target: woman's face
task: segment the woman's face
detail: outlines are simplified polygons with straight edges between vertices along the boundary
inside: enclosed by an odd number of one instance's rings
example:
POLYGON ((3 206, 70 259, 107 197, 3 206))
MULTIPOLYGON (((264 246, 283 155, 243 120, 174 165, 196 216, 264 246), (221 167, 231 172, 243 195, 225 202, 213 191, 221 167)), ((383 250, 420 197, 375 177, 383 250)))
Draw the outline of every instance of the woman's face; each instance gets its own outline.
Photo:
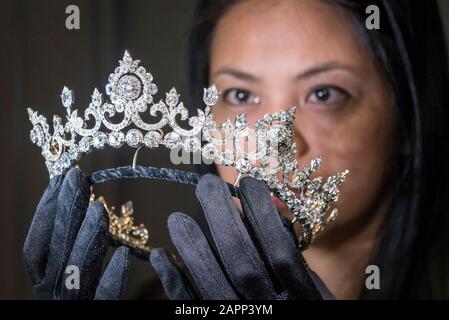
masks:
MULTIPOLYGON (((369 52, 364 47, 344 10, 323 1, 311 0, 274 1, 246 0, 235 5, 219 20, 212 40, 210 58, 210 83, 215 83, 222 94, 219 102, 213 109, 218 124, 243 112, 247 114, 250 125, 263 116, 296 105, 295 134, 294 138, 297 145, 297 159, 302 167, 321 154, 323 160, 318 175, 325 177, 349 168, 350 174, 342 187, 338 207, 341 215, 323 234, 341 233, 342 228, 366 223, 385 197, 386 190, 384 183, 393 164, 388 162, 395 144, 393 109, 393 101, 386 82, 369 52)), ((218 172, 226 181, 233 182, 237 172, 231 167, 218 166, 218 172)))

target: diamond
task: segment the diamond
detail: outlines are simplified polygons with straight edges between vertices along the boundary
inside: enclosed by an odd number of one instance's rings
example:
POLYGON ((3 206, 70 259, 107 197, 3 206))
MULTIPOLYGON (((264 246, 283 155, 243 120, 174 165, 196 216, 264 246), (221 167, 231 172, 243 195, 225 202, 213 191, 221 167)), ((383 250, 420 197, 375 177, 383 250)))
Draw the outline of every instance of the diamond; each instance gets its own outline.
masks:
POLYGON ((244 158, 241 158, 236 161, 235 167, 237 170, 238 171, 242 173, 247 173, 249 172, 251 168, 251 164, 250 161, 244 158))
POLYGON ((149 83, 144 86, 144 93, 148 95, 155 95, 157 93, 158 89, 156 84, 152 83, 149 83))
POLYGON ((255 178, 259 180, 263 179, 265 176, 265 174, 262 168, 252 168, 251 171, 251 175, 255 178))
POLYGON ((74 102, 74 95, 73 91, 64 86, 63 90, 61 94, 61 99, 63 106, 67 108, 71 106, 74 102))
POLYGON ((225 150, 222 155, 221 158, 222 164, 229 166, 233 164, 234 160, 234 153, 230 150, 225 150))
POLYGON ((94 134, 92 140, 92 144, 95 148, 100 149, 102 149, 105 145, 107 141, 107 137, 105 133, 96 131, 94 134))
POLYGON ((115 148, 119 148, 123 145, 125 141, 125 137, 123 132, 119 131, 114 131, 109 134, 109 145, 110 145, 115 148))
POLYGON ((153 81, 153 77, 150 73, 146 73, 143 78, 145 78, 143 79, 147 82, 151 82, 153 81))
POLYGON ((189 137, 184 140, 184 150, 187 152, 197 152, 201 150, 201 144, 200 140, 196 137, 189 137))
POLYGON ((113 88, 111 84, 107 84, 105 88, 105 91, 107 95, 111 95, 113 90, 113 88))
POLYGON ((138 147, 142 141, 143 137, 143 136, 142 132, 136 129, 131 129, 127 132, 125 140, 130 147, 138 147))
POLYGON ((129 64, 131 64, 133 60, 131 56, 127 50, 126 49, 124 55, 122 59, 124 63, 129 64))
POLYGON ((40 147, 43 145, 44 137, 43 132, 41 127, 36 125, 31 131, 30 134, 30 138, 33 144, 35 144, 40 147))
POLYGON ((79 145, 79 150, 82 152, 88 152, 91 146, 92 142, 92 137, 88 136, 81 138, 79 145))
POLYGON ((213 160, 215 157, 217 153, 217 151, 215 146, 213 143, 209 143, 205 145, 202 150, 202 155, 205 159, 209 160, 213 160))
POLYGON ((162 136, 160 132, 154 131, 150 131, 145 135, 144 140, 145 145, 149 148, 154 148, 158 147, 162 140, 162 136))
POLYGON ((213 85, 206 89, 204 89, 203 102, 208 106, 212 106, 216 104, 217 103, 219 94, 217 89, 215 85, 213 85))
POLYGON ((79 160, 81 155, 80 154, 76 145, 71 145, 71 146, 68 151, 68 155, 71 160, 79 160))
POLYGON ((248 122, 247 123, 247 118, 246 114, 243 113, 238 115, 237 116, 235 120, 235 124, 237 128, 241 129, 246 127, 248 122))
POLYGON ((143 77, 144 75, 145 77, 146 69, 142 66, 140 66, 136 71, 136 73, 143 77))
POLYGON ((71 163, 71 159, 70 159, 68 154, 63 154, 60 159, 60 164, 62 168, 66 168, 70 167, 71 163))
POLYGON ((167 93, 166 94, 166 104, 171 107, 175 107, 178 103, 179 98, 179 94, 177 94, 177 92, 175 88, 173 88, 167 93))
POLYGON ((164 142, 167 148, 173 149, 177 148, 181 145, 182 141, 180 135, 174 132, 169 132, 165 137, 164 142))
POLYGON ((97 107, 101 105, 102 101, 102 97, 97 88, 95 88, 93 93, 91 97, 92 97, 92 104, 97 107))
POLYGON ((120 96, 128 101, 137 99, 141 94, 142 92, 142 84, 138 77, 132 74, 128 74, 123 76, 122 76, 118 82, 117 87, 118 85, 118 91, 117 92, 120 96))

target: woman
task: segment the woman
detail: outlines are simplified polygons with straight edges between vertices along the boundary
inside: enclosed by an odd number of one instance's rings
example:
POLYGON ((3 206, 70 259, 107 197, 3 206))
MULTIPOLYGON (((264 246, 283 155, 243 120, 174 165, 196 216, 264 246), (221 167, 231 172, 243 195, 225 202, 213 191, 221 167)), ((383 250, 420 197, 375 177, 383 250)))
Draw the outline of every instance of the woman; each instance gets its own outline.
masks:
MULTIPOLYGON (((413 4, 409 1, 375 1, 379 9, 380 29, 368 30, 365 23, 369 16, 365 10, 373 1, 325 0, 205 0, 198 3, 190 40, 189 84, 193 95, 191 106, 200 106, 202 88, 214 82, 222 93, 220 102, 213 108, 218 123, 245 111, 251 123, 265 115, 296 104, 295 141, 298 147, 297 158, 302 165, 321 153, 324 160, 319 173, 324 176, 346 169, 350 169, 350 176, 342 188, 338 206, 341 214, 302 255, 295 252, 290 266, 283 260, 284 270, 299 270, 302 278, 291 283, 304 285, 300 293, 280 281, 287 298, 312 298, 329 296, 327 290, 338 299, 375 298, 449 298, 447 237, 449 209, 444 197, 449 191, 446 182, 449 172, 445 164, 448 154, 444 121, 448 119, 447 100, 444 90, 448 83, 446 52, 436 3, 413 4), (365 283, 367 265, 377 265, 380 273, 380 289, 367 290, 365 283)), ((211 256, 204 260, 221 272, 211 273, 228 292, 223 297, 280 298, 268 291, 278 292, 276 281, 267 281, 266 287, 258 287, 258 280, 273 277, 268 266, 265 277, 251 269, 251 277, 243 277, 239 274, 247 271, 228 266, 245 258, 231 251, 224 255, 222 243, 228 242, 226 249, 238 247, 238 239, 216 236, 222 234, 219 225, 226 225, 226 221, 213 220, 220 215, 219 203, 228 203, 220 195, 220 182, 209 178, 198 187, 197 193, 212 231, 211 250, 205 240, 205 254, 218 249, 220 262, 211 256)), ((242 241, 250 246, 256 260, 269 254, 260 242, 276 243, 276 232, 267 231, 262 237, 254 227, 261 215, 274 224, 278 223, 266 210, 270 211, 265 191, 251 181, 244 181, 242 187, 248 198, 242 201, 246 230, 242 241)), ((170 234, 189 270, 197 287, 203 286, 196 273, 201 269, 201 254, 194 256, 195 247, 186 243, 187 233, 198 232, 197 247, 203 238, 195 223, 180 214, 169 217, 170 234)), ((155 251, 152 262, 168 292, 183 292, 189 298, 192 291, 162 251, 155 251)), ((201 170, 216 173, 225 181, 234 182, 235 174, 232 168, 203 166, 201 170)), ((202 298, 217 297, 206 288, 200 288, 202 298)), ((282 215, 289 216, 282 204, 273 199, 282 215)))
MULTIPOLYGON (((448 297, 449 284, 448 279, 447 227, 448 206, 443 199, 449 190, 444 182, 449 172, 444 164, 449 149, 444 139, 448 133, 444 123, 448 116, 448 101, 444 91, 448 84, 446 51, 436 4, 433 0, 425 4, 409 1, 200 1, 190 43, 190 83, 192 93, 209 83, 216 83, 222 94, 220 105, 214 110, 219 121, 244 111, 252 120, 290 105, 297 105, 295 132, 299 162, 305 163, 318 154, 323 154, 322 175, 346 168, 350 170, 350 175, 342 188, 342 195, 338 203, 341 214, 303 255, 307 261, 337 298, 353 298, 448 297), (368 290, 364 287, 365 267, 371 263, 379 266, 381 278, 380 290, 368 290), (364 24, 369 16, 365 11, 370 4, 376 4, 380 10, 380 30, 368 30, 364 24)), ((226 180, 233 181, 234 173, 218 166, 218 173, 226 180)), ((199 101, 200 96, 194 96, 192 101, 199 101)))

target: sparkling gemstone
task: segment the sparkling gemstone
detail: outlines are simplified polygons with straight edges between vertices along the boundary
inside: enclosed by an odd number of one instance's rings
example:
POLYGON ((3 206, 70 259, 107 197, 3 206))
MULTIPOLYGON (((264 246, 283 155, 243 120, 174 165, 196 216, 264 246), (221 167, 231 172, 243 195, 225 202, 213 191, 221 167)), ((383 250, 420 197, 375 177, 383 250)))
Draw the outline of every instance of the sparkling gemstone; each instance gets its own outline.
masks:
POLYGON ((118 82, 117 87, 118 94, 122 97, 127 100, 134 100, 138 98, 141 94, 142 92, 142 84, 138 77, 134 75, 130 74, 129 74, 122 76, 118 82))
POLYGON ((133 60, 131 56, 127 50, 125 50, 125 52, 122 60, 123 60, 124 63, 128 64, 132 63, 133 60))
POLYGON ((204 94, 203 99, 204 103, 208 106, 212 106, 216 104, 217 103, 219 94, 217 89, 215 85, 213 85, 206 89, 204 90, 204 94))
POLYGON ((246 114, 242 113, 242 114, 237 115, 235 122, 236 127, 240 129, 245 128, 247 125, 247 118, 246 114))
POLYGON ((114 131, 109 133, 109 145, 110 145, 115 148, 119 148, 124 144, 125 138, 124 133, 120 131, 114 131))
POLYGON ((92 138, 88 136, 86 136, 81 139, 79 143, 79 150, 82 152, 87 152, 89 150, 92 143, 92 138))
POLYGON ((233 164, 234 160, 234 153, 230 150, 225 150, 222 155, 222 159, 221 159, 223 164, 229 166, 233 164))
POLYGON ((173 107, 177 105, 178 104, 179 96, 175 88, 173 88, 168 92, 170 93, 166 93, 166 104, 171 107, 173 107))
POLYGON ((284 126, 277 124, 273 125, 272 125, 268 131, 267 136, 270 141, 276 141, 280 142, 284 140, 286 137, 286 129, 284 126))
POLYGON ((153 77, 150 73, 146 73, 144 76, 144 80, 148 82, 149 82, 153 81, 153 77))
POLYGON ((80 154, 76 146, 77 145, 73 145, 69 148, 68 153, 68 155, 71 160, 79 160, 80 156, 80 154))
POLYGON ((142 66, 140 66, 136 71, 136 73, 140 75, 140 76, 144 76, 146 72, 145 68, 142 66))
POLYGON ((213 143, 209 143, 205 145, 202 150, 202 155, 205 159, 209 160, 213 160, 215 157, 217 152, 216 148, 213 143))
POLYGON ((313 171, 314 171, 319 167, 321 162, 321 158, 320 157, 316 157, 318 158, 313 159, 310 166, 313 171))
POLYGON ((268 123, 272 121, 272 116, 268 114, 264 115, 264 121, 268 122, 268 123))
POLYGON ((92 144, 95 148, 102 149, 105 145, 107 141, 107 137, 105 133, 101 132, 97 132, 93 134, 92 139, 92 144))
POLYGON ((251 174, 254 178, 259 179, 259 180, 264 178, 265 175, 264 174, 263 169, 259 168, 254 168, 252 169, 251 170, 251 174))
POLYGON ((105 91, 107 95, 111 95, 111 94, 113 90, 111 89, 113 89, 111 84, 107 84, 105 88, 105 91))
POLYGON ((286 122, 288 119, 288 114, 286 112, 282 112, 280 116, 280 120, 283 122, 286 122))
POLYGON ((237 171, 241 172, 242 173, 247 173, 249 172, 251 168, 251 164, 250 161, 244 158, 241 158, 237 160, 235 166, 237 171))
POLYGON ((228 117, 227 121, 221 124, 221 129, 224 130, 231 130, 233 129, 233 125, 230 119, 228 117))
POLYGON ((145 103, 149 104, 153 103, 153 96, 148 94, 146 94, 145 93, 144 98, 145 103))
POLYGON ((41 147, 43 143, 44 137, 42 130, 39 126, 35 126, 31 131, 30 134, 30 138, 33 144, 35 144, 40 147, 41 147))
POLYGON ((118 104, 119 103, 118 99, 119 100, 117 95, 113 92, 112 94, 111 92, 110 98, 111 102, 115 104, 118 104))
POLYGON ((189 120, 189 125, 193 127, 197 127, 196 126, 200 125, 200 121, 198 117, 194 116, 192 116, 189 120))
POLYGON ((162 137, 160 132, 156 131, 150 131, 145 135, 144 140, 145 145, 149 148, 157 148, 162 140, 162 137))
POLYGON ((96 87, 94 90, 94 93, 92 95, 92 104, 97 107, 101 105, 102 101, 101 95, 97 89, 96 87))
POLYGON ((201 144, 200 140, 196 137, 189 137, 184 140, 184 150, 187 152, 196 152, 201 150, 201 144))
POLYGON ((173 149, 178 147, 181 145, 182 141, 180 135, 174 132, 171 132, 167 134, 164 139, 164 142, 167 148, 173 149))
POLYGON ((127 143, 130 147, 138 147, 142 141, 143 139, 143 135, 139 130, 135 129, 130 129, 127 133, 125 138, 127 143))
POLYGON ((62 92, 61 95, 61 99, 63 106, 67 108, 71 106, 74 102, 74 96, 73 91, 69 89, 66 87, 64 87, 62 92))
POLYGON ((59 160, 61 167, 65 169, 66 168, 70 167, 71 163, 71 159, 70 159, 68 154, 64 153, 59 160))
POLYGON ((156 84, 149 82, 151 83, 147 83, 144 88, 144 93, 148 95, 155 95, 157 93, 158 89, 156 84))

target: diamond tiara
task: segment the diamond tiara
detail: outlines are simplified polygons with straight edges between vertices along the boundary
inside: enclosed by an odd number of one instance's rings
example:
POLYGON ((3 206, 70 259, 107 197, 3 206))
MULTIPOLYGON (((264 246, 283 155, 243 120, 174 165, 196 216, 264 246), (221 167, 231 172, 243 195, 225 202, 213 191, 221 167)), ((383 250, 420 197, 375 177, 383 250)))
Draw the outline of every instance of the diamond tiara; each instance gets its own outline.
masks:
POLYGON ((271 191, 284 202, 294 216, 292 223, 299 222, 301 226, 300 249, 307 248, 319 232, 337 216, 338 210, 334 209, 329 213, 332 203, 338 200, 339 186, 343 183, 348 172, 347 170, 325 179, 311 176, 318 168, 321 162, 321 157, 317 157, 307 166, 300 169, 296 156, 296 146, 293 142, 293 123, 295 116, 295 107, 265 116, 256 122, 254 130, 249 128, 247 118, 244 113, 237 116, 234 121, 228 120, 222 124, 216 124, 211 108, 218 102, 219 93, 214 84, 205 90, 203 98, 205 106, 204 111, 198 108, 197 115, 189 117, 188 111, 179 100, 179 95, 174 87, 166 94, 165 101, 154 102, 153 96, 157 93, 158 89, 151 74, 125 51, 124 55, 117 68, 110 75, 105 90, 107 98, 95 88, 91 101, 81 118, 76 109, 72 110, 74 99, 73 91, 64 86, 61 96, 62 104, 65 108, 67 121, 64 125, 61 117, 54 115, 52 133, 45 117, 28 107, 29 118, 33 126, 30 135, 31 141, 42 149, 42 154, 51 177, 61 174, 76 163, 83 155, 108 146, 119 148, 126 144, 134 148, 146 147, 153 148, 164 146, 170 149, 182 148, 188 153, 201 152, 203 159, 227 166, 233 166, 240 175, 245 174, 266 182, 271 191), (148 123, 143 120, 141 115, 148 114, 157 122, 148 123), (177 121, 187 122, 191 129, 185 129, 177 121), (250 141, 255 145, 254 151, 245 147, 250 141), (172 130, 165 134, 163 130, 168 127, 172 130), (112 120, 119 116, 120 121, 112 120), (200 137, 207 143, 202 144, 200 137), (227 146, 232 145, 232 150, 227 146))

